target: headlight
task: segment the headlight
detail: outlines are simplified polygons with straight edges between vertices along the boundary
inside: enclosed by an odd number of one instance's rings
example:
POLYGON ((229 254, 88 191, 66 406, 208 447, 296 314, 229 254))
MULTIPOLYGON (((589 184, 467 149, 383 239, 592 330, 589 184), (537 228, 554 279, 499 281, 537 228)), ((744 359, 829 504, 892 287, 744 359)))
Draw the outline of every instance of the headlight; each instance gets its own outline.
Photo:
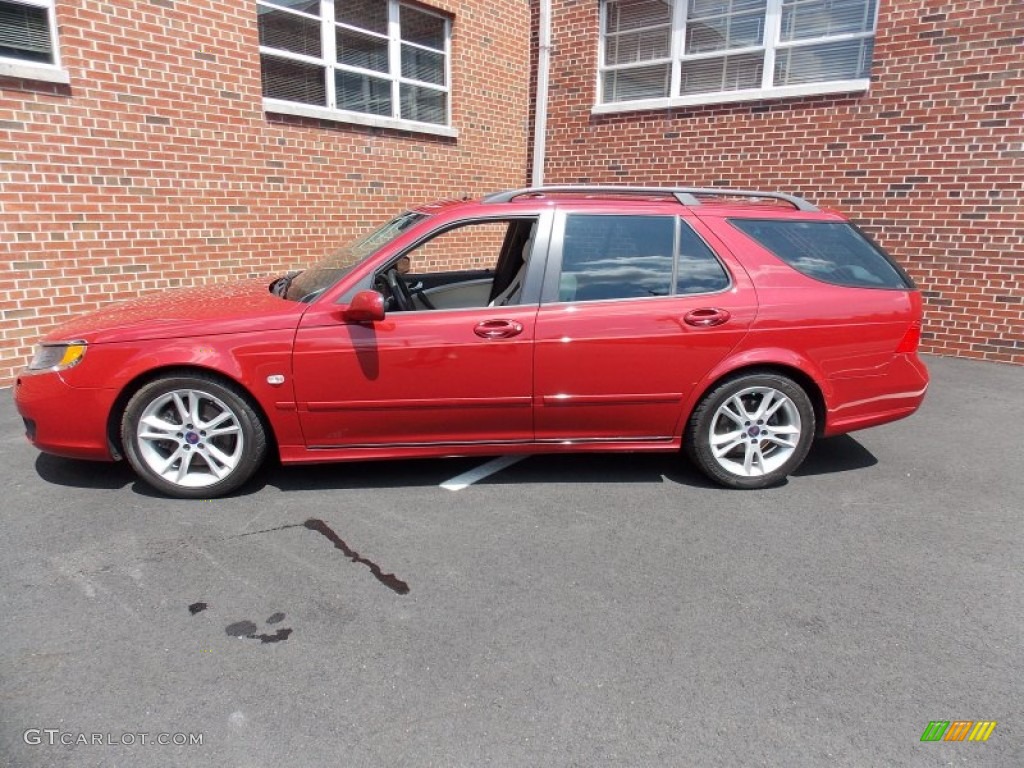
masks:
POLYGON ((29 371, 55 370, 53 371, 65 370, 74 366, 82 360, 87 350, 87 344, 83 341, 74 341, 66 343, 42 344, 36 346, 34 357, 29 365, 29 371))

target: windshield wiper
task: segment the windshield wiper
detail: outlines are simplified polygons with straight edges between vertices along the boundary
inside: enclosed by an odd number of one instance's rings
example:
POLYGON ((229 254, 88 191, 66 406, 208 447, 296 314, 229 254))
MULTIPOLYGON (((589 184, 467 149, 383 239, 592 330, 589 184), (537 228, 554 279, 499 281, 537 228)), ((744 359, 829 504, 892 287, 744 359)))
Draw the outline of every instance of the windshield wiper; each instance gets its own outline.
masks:
POLYGON ((280 297, 284 297, 291 283, 296 276, 301 273, 301 270, 294 270, 281 277, 274 280, 270 285, 269 289, 271 293, 280 297))

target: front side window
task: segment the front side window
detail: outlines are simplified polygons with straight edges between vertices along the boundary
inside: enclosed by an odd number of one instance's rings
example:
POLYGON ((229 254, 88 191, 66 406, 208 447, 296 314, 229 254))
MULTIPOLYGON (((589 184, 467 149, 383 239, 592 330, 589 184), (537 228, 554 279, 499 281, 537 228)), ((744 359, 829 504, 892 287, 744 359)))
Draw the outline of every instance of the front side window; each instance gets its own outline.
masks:
POLYGON ((566 219, 562 248, 559 301, 583 301, 653 297, 714 292, 729 286, 729 277, 711 250, 687 224, 676 217, 647 215, 607 215, 569 214, 566 219))
POLYGON ((366 123, 364 116, 437 126, 449 126, 449 78, 450 20, 440 14, 393 0, 257 0, 263 93, 268 109, 298 105, 326 110, 326 116, 366 123))
POLYGON ((615 108, 685 105, 866 89, 869 81, 877 13, 877 0, 603 0, 601 7, 601 52, 598 105, 615 108))
POLYGON ((523 304, 527 270, 533 250, 536 218, 519 218, 509 220, 485 220, 465 222, 440 232, 384 265, 376 275, 374 287, 384 294, 389 308, 401 310, 445 310, 523 304))
POLYGON ((0 1, 0 62, 51 65, 58 65, 55 29, 54 8, 52 0, 20 0, 16 2, 0 1))

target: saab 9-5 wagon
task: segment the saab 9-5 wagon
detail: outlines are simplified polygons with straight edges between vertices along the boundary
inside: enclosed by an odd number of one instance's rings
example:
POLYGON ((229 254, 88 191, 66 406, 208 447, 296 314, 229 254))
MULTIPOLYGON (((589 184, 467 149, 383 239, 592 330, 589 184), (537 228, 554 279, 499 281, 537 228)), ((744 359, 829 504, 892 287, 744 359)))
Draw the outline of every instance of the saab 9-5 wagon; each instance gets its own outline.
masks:
POLYGON ((501 192, 476 201, 447 201, 412 209, 314 266, 287 276, 157 294, 68 322, 45 337, 28 369, 17 378, 15 396, 29 438, 41 451, 84 459, 127 460, 144 481, 169 495, 207 498, 231 492, 253 475, 271 451, 285 464, 392 458, 600 451, 683 451, 714 481, 733 488, 758 488, 779 482, 801 464, 815 439, 908 417, 921 405, 929 377, 917 354, 922 315, 922 299, 909 277, 891 258, 840 214, 820 210, 801 198, 775 192, 617 187, 550 187, 501 192))

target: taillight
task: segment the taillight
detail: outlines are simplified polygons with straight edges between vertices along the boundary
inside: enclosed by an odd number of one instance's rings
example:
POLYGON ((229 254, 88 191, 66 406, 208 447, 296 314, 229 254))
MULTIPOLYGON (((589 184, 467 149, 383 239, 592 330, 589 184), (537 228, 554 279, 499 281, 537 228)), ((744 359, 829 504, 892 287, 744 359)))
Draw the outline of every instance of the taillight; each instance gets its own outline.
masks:
POLYGON ((897 354, 911 354, 917 351, 921 338, 922 326, 920 321, 915 321, 910 326, 903 337, 896 350, 897 354))

